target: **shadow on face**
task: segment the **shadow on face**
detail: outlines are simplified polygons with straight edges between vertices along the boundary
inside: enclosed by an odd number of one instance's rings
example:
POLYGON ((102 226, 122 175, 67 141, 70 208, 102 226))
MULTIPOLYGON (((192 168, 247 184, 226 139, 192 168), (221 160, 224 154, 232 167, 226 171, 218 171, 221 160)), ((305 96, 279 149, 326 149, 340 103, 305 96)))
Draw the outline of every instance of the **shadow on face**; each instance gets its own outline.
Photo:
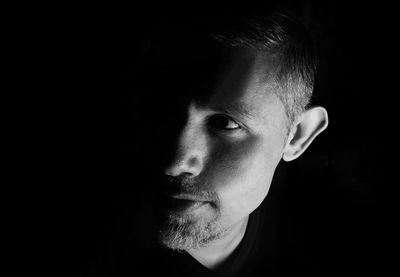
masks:
POLYGON ((141 101, 144 105, 147 129, 147 137, 154 138, 152 150, 156 153, 160 165, 166 164, 173 153, 177 139, 188 118, 188 107, 192 101, 203 103, 213 95, 223 65, 227 63, 228 56, 226 48, 214 41, 168 39, 154 44, 149 51, 149 59, 146 59, 139 78, 139 89, 142 96, 141 101))

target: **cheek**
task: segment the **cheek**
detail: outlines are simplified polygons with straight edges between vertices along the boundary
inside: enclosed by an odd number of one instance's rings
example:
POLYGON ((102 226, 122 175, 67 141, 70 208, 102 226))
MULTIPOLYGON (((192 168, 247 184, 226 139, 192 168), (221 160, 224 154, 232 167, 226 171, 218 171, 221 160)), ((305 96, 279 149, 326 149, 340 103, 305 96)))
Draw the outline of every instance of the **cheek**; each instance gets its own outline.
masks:
POLYGON ((219 195, 221 202, 221 212, 233 216, 240 217, 245 216, 252 212, 263 200, 268 192, 274 171, 280 159, 279 151, 279 147, 271 147, 272 143, 267 144, 265 141, 257 137, 253 137, 237 142, 222 142, 218 144, 210 157, 209 163, 208 174, 209 180, 213 190, 219 195))

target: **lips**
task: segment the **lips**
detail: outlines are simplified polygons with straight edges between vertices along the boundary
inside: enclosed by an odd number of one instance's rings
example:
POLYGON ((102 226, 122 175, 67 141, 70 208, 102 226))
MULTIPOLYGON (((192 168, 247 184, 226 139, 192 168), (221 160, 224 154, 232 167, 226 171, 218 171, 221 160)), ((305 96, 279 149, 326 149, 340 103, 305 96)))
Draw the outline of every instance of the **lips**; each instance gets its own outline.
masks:
POLYGON ((206 199, 202 199, 196 196, 189 194, 179 194, 177 195, 169 195, 169 197, 170 197, 177 200, 183 200, 199 202, 204 202, 208 201, 206 199))
POLYGON ((201 206, 205 204, 206 202, 201 201, 197 201, 178 199, 174 199, 176 203, 174 211, 179 213, 180 212, 186 212, 194 210, 201 206))
POLYGON ((165 211, 173 211, 178 213, 187 212, 196 209, 201 206, 207 204, 208 202, 195 196, 186 194, 173 195, 163 194, 162 199, 162 209, 165 211))

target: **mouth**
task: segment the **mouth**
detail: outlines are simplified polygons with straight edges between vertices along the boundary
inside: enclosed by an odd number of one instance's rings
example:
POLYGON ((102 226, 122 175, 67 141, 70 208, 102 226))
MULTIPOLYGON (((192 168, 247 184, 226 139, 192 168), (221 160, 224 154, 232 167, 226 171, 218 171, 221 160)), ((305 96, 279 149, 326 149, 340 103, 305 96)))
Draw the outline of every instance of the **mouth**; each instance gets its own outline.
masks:
POLYGON ((208 203, 203 201, 198 201, 179 199, 175 199, 176 204, 175 207, 174 211, 178 213, 182 213, 184 212, 186 213, 191 212, 197 209, 206 204, 208 203))
POLYGON ((206 200, 193 195, 185 194, 169 195, 171 194, 163 194, 162 209, 166 212, 170 212, 172 211, 176 213, 187 213, 195 210, 205 205, 210 204, 210 202, 206 200))
POLYGON ((197 196, 189 194, 174 194, 176 195, 166 194, 171 198, 177 200, 189 201, 198 202, 209 202, 206 199, 202 199, 197 196))

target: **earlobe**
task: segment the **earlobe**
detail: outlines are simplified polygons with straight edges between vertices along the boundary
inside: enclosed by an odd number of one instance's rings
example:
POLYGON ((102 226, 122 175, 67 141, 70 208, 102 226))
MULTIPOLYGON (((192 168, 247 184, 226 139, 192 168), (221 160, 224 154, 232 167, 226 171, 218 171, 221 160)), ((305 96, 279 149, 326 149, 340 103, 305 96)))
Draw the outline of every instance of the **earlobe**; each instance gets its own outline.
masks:
POLYGON ((313 107, 304 112, 298 119, 292 127, 289 134, 288 139, 285 146, 282 157, 284 161, 291 161, 299 157, 307 148, 316 137, 318 135, 327 128, 328 124, 328 115, 326 110, 322 107, 313 107))

